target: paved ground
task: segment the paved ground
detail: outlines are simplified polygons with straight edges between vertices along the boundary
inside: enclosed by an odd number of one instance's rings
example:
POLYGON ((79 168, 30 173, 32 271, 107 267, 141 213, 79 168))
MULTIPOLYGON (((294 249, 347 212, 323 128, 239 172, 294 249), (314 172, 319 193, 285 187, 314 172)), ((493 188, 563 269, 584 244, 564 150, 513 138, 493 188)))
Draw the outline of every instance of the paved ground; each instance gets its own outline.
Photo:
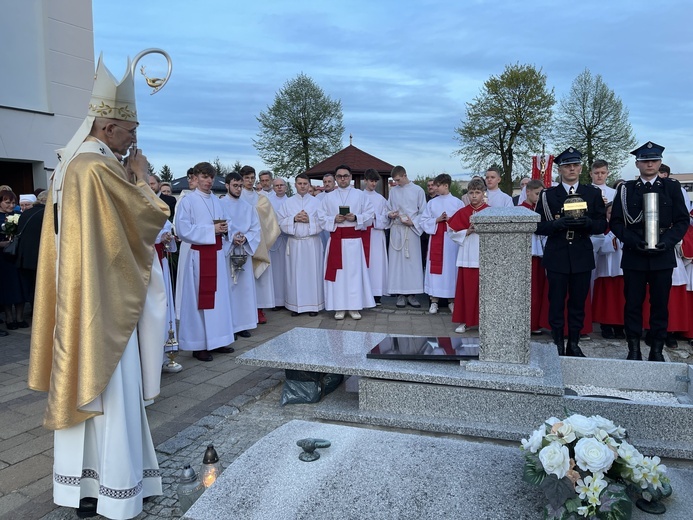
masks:
MULTIPOLYGON (((185 369, 179 374, 163 374, 161 396, 147 410, 164 478, 165 494, 147 503, 140 520, 178 517, 175 482, 180 469, 186 462, 198 465, 208 441, 221 443, 220 455, 225 466, 265 434, 291 419, 310 417, 310 405, 279 408, 276 388, 282 381, 284 372, 235 364, 234 357, 296 326, 423 335, 454 334, 449 312, 445 308, 437 315, 428 315, 426 302, 422 297, 423 309, 396 309, 392 298, 384 298, 382 307, 363 312, 363 320, 334 321, 332 313, 321 312, 317 317, 291 317, 288 311, 267 312, 269 323, 255 330, 251 338, 235 342, 236 354, 215 356, 213 363, 203 363, 184 353, 178 357, 185 369), (216 441, 213 437, 222 430, 234 432, 229 436, 216 441)), ((0 504, 0 519, 76 519, 72 510, 56 507, 52 501, 52 434, 41 427, 45 395, 27 390, 26 385, 30 329, 25 329, 0 339, 0 504)), ((592 334, 592 341, 582 341, 583 350, 591 357, 625 357, 625 341, 603 341, 598 334, 592 334)), ((691 348, 680 342, 681 348, 667 353, 673 361, 691 361, 691 348)), ((549 341, 548 335, 532 337, 540 341, 549 341)), ((464 335, 473 336, 477 332, 471 331, 464 335)))

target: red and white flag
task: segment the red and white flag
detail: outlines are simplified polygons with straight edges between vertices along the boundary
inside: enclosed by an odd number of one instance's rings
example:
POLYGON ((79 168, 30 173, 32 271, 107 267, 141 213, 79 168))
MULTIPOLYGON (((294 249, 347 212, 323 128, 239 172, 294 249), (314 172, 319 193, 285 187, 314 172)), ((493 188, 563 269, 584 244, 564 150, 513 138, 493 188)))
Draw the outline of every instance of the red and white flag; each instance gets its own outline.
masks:
POLYGON ((532 157, 532 179, 538 179, 542 181, 545 187, 549 188, 552 184, 552 169, 554 157, 553 155, 537 155, 532 157))

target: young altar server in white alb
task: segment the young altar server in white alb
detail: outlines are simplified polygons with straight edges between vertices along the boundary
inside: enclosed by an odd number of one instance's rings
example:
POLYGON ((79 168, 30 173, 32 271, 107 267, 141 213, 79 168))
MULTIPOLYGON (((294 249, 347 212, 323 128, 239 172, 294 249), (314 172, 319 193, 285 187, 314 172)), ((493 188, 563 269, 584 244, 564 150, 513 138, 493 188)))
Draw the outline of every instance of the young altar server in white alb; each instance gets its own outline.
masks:
POLYGON ((388 203, 390 211, 388 215, 391 222, 389 247, 388 284, 388 294, 397 295, 396 307, 403 308, 408 304, 415 308, 421 307, 415 295, 423 293, 423 272, 420 236, 422 232, 420 225, 420 216, 426 205, 426 200, 424 190, 408 179, 405 168, 401 166, 395 166, 391 173, 392 178, 396 185, 390 189, 388 203))
POLYGON ((491 207, 513 207, 514 205, 512 197, 502 191, 499 187, 501 176, 499 168, 495 166, 492 166, 487 169, 485 176, 487 204, 491 207))
POLYGON ((255 208, 240 198, 243 185, 242 177, 238 173, 232 172, 226 176, 225 181, 228 195, 219 200, 230 218, 229 243, 230 250, 227 255, 227 262, 230 273, 231 302, 234 328, 234 333, 243 338, 247 338, 251 336, 250 330, 257 328, 258 318, 255 279, 252 267, 252 256, 260 243, 261 237, 261 229, 258 215, 255 208), (244 254, 248 255, 242 270, 232 267, 230 259, 231 254, 244 254))
POLYGON ((389 207, 386 199, 375 190, 381 179, 380 174, 374 169, 367 169, 364 174, 365 188, 364 193, 369 199, 374 209, 374 219, 372 224, 367 230, 369 237, 369 256, 368 269, 372 290, 376 305, 380 305, 381 297, 389 294, 387 290, 388 278, 388 263, 385 230, 390 227, 390 221, 388 217, 389 207))
MULTIPOLYGON (((274 308, 271 310, 280 310, 284 305, 287 280, 285 275, 287 236, 283 231, 276 240, 270 249, 270 266, 272 272, 274 295, 274 308)), ((287 194, 287 185, 285 180, 279 177, 272 179, 272 190, 268 195, 278 221, 277 210, 290 198, 287 194)))
POLYGON ((160 389, 162 340, 166 316, 166 299, 162 272, 153 245, 169 214, 169 208, 151 189, 147 182, 147 159, 136 146, 138 121, 135 100, 134 74, 139 59, 150 52, 165 53, 156 49, 138 54, 119 83, 99 58, 87 116, 65 148, 58 152, 59 162, 53 175, 43 223, 37 280, 41 293, 35 302, 28 376, 29 389, 48 392, 43 427, 54 431, 53 470, 53 500, 60 506, 76 508, 81 517, 101 515, 111 519, 126 519, 140 515, 144 498, 162 493, 161 476, 143 402, 158 396, 160 389), (127 168, 118 160, 128 153, 127 168))
POLYGON ((438 313, 438 304, 439 298, 454 298, 457 276, 456 260, 459 246, 452 240, 448 232, 447 220, 464 206, 461 200, 450 194, 451 177, 447 174, 439 174, 434 180, 434 185, 438 195, 429 201, 420 218, 422 230, 430 236, 424 280, 424 292, 430 296, 431 303, 428 313, 433 314, 438 313))
POLYGON ((287 281, 284 304, 294 317, 306 312, 315 317, 319 311, 325 308, 324 289, 323 282, 324 256, 318 212, 322 202, 309 194, 310 181, 306 174, 298 174, 295 181, 296 194, 285 201, 277 212, 280 228, 287 237, 285 271, 284 277, 287 281))
MULTIPOLYGON (((166 291, 166 321, 163 332, 162 345, 166 343, 171 335, 171 339, 177 343, 176 319, 176 315, 174 303, 174 293, 169 260, 169 253, 177 252, 177 245, 172 233, 172 224, 168 219, 164 225, 155 242, 155 246, 158 260, 162 268, 164 282, 164 286, 166 291)), ((179 372, 182 367, 178 364, 174 364, 172 368, 165 368, 170 361, 164 350, 163 359, 163 370, 166 372, 179 372)))
POLYGON ((270 250, 281 233, 279 228, 274 210, 270 201, 263 190, 258 191, 254 190, 256 177, 255 170, 252 166, 244 165, 239 172, 243 179, 243 189, 240 197, 256 209, 261 224, 261 240, 255 251, 252 260, 252 266, 255 276, 258 322, 260 324, 267 324, 267 319, 263 309, 270 309, 275 307, 275 299, 273 273, 270 267, 271 263, 270 250))
POLYGON ((181 241, 181 252, 186 251, 184 264, 179 264, 176 292, 181 294, 180 300, 179 349, 193 352, 193 356, 202 361, 213 361, 211 352, 230 353, 235 350, 229 346, 234 340, 234 334, 229 275, 225 253, 228 249, 229 217, 217 196, 211 190, 216 173, 211 163, 203 162, 195 165, 193 174, 197 179, 197 188, 178 203, 175 216, 175 228, 181 241))
POLYGON ((335 176, 338 187, 323 198, 319 213, 319 221, 322 228, 330 231, 330 238, 327 245, 324 288, 325 294, 325 309, 335 311, 335 319, 343 320, 347 310, 352 319, 361 319, 360 309, 374 307, 375 303, 370 285, 367 262, 368 251, 365 231, 373 220, 374 211, 367 196, 362 191, 351 187, 351 169, 345 165, 336 167, 335 176))

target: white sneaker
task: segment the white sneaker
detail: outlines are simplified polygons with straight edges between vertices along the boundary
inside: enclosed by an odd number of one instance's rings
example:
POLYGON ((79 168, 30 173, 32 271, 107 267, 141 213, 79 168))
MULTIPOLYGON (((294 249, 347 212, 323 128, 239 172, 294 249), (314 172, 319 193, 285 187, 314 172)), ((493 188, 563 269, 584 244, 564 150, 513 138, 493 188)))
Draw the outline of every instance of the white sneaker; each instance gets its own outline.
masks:
POLYGON ((448 307, 451 314, 454 312, 454 302, 453 304, 452 302, 448 304, 448 307))
POLYGON ((353 311, 349 311, 349 314, 352 319, 356 320, 360 320, 362 317, 359 311, 355 310, 351 310, 353 311))
POLYGON ((437 302, 433 302, 430 304, 429 313, 430 314, 437 314, 438 312, 438 304, 437 302))
POLYGON ((337 320, 343 320, 345 317, 346 312, 344 311, 336 311, 334 317, 337 320))
POLYGON ((460 324, 455 330, 456 333, 464 333, 466 332, 466 328, 465 324, 460 324))

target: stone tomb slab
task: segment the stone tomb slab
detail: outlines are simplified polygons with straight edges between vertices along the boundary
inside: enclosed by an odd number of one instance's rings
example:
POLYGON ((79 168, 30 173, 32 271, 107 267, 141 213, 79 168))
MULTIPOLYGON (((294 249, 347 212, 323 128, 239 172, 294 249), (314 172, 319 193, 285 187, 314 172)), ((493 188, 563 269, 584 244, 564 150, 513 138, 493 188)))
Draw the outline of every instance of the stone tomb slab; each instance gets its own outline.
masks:
MULTIPOLYGON (((536 394, 562 396, 564 392, 558 357, 548 355, 544 345, 533 343, 530 350, 530 363, 510 372, 499 370, 497 374, 471 368, 480 362, 469 361, 449 362, 367 359, 365 355, 388 335, 381 333, 301 328, 297 327, 247 352, 236 358, 236 363, 285 369, 353 375, 382 379, 478 388, 497 389, 536 394)), ((496 363, 497 367, 502 368, 512 364, 496 363)))
MULTIPOLYGON (((292 420, 263 438, 238 458, 183 517, 190 520, 241 518, 245 520, 338 518, 343 519, 407 519, 418 520, 448 518, 467 520, 534 520, 542 516, 543 497, 540 490, 521 481, 523 458, 519 448, 453 439, 292 420), (318 450, 321 459, 309 463, 298 460, 301 449, 296 446, 296 441, 308 437, 328 439, 332 447, 318 450)), ((674 494, 667 502, 667 519, 689 519, 693 506, 693 496, 687 492, 693 485, 693 471, 680 469, 670 469, 674 494)), ((632 517, 641 520, 649 517, 637 509, 632 517)))

